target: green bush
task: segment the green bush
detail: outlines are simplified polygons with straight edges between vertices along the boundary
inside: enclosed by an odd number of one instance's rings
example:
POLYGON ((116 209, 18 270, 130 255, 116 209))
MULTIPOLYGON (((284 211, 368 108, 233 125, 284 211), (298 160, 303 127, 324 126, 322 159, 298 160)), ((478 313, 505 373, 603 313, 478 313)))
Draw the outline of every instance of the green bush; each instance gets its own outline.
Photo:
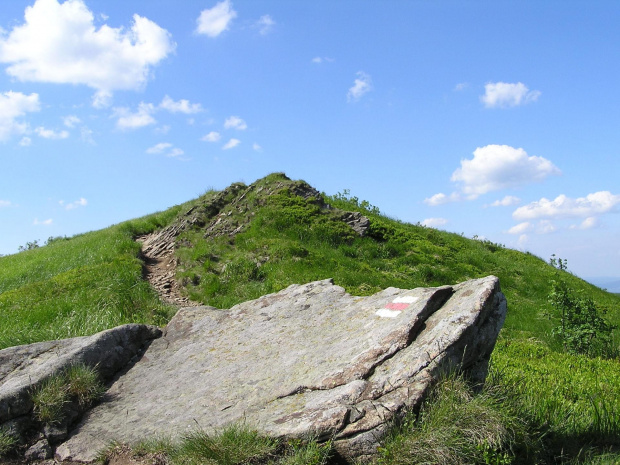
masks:
POLYGON ((554 311, 555 316, 559 321, 558 325, 552 330, 552 334, 560 341, 565 350, 572 353, 612 358, 618 355, 614 347, 612 335, 616 327, 603 318, 605 311, 599 308, 590 297, 579 291, 575 292, 562 280, 552 281, 552 287, 549 297, 549 301, 554 311))

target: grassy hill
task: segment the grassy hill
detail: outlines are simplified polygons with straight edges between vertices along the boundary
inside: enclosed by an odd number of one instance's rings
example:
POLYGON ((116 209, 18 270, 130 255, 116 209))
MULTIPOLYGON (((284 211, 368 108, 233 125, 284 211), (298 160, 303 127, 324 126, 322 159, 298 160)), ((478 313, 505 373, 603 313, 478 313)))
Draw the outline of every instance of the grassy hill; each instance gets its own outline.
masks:
MULTIPOLYGON (((536 444, 525 451, 511 443, 484 442, 474 448, 480 463, 567 463, 571 460, 593 460, 594 455, 612 451, 597 463, 618 463, 620 442, 620 360, 567 353, 562 342, 552 335, 560 320, 548 300, 554 281, 562 280, 575 295, 587 296, 599 308, 609 310, 604 317, 612 324, 620 327, 620 297, 597 288, 538 257, 483 240, 471 239, 419 225, 412 225, 382 216, 377 208, 347 194, 319 195, 302 181, 292 181, 281 174, 272 174, 248 186, 237 184, 221 192, 209 191, 199 198, 165 211, 67 239, 59 238, 42 247, 0 258, 0 348, 43 340, 86 335, 124 323, 139 322, 164 325, 176 309, 162 302, 143 277, 143 265, 136 237, 181 224, 175 237, 178 266, 177 277, 187 298, 223 309, 294 284, 331 277, 353 295, 367 295, 389 286, 409 288, 450 284, 491 274, 498 276, 508 302, 508 315, 493 357, 492 382, 509 394, 496 407, 526 421, 536 444), (345 211, 360 212, 371 221, 366 235, 362 238, 342 219, 345 211)), ((401 460, 395 450, 404 451, 422 427, 413 419, 395 433, 395 439, 384 450, 382 463, 418 463, 409 457, 401 460)), ((618 328, 613 333, 616 348, 620 337, 618 328)))

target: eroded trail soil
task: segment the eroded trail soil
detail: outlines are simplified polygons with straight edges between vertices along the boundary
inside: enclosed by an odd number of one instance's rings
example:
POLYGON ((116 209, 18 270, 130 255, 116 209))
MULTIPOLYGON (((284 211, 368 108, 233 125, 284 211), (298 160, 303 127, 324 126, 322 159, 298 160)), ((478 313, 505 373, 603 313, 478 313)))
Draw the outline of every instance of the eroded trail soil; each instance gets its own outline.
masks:
POLYGON ((173 253, 174 249, 174 236, 163 234, 158 232, 138 237, 136 240, 142 244, 142 257, 144 264, 143 274, 145 279, 148 280, 164 302, 180 307, 198 306, 202 304, 190 300, 182 295, 179 285, 175 278, 177 265, 177 260, 173 253))

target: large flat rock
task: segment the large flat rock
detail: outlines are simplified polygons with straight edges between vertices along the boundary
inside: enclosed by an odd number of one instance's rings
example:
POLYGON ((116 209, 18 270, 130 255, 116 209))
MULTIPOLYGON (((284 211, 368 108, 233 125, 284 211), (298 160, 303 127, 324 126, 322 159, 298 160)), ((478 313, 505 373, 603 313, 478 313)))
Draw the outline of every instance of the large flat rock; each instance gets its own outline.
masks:
POLYGON ((371 456, 389 422, 405 408, 417 405, 439 371, 453 367, 471 370, 482 378, 486 375, 486 365, 505 316, 506 304, 497 279, 493 276, 452 286, 406 290, 391 288, 369 297, 353 297, 329 280, 291 286, 278 293, 237 305, 229 310, 200 307, 181 309, 170 322, 161 338, 154 340, 139 362, 115 381, 103 402, 88 413, 66 442, 57 448, 56 457, 63 460, 92 461, 99 449, 114 441, 133 443, 155 436, 177 437, 199 428, 210 432, 231 422, 244 422, 267 434, 275 436, 300 436, 311 434, 319 438, 335 437, 337 449, 347 457, 371 456))

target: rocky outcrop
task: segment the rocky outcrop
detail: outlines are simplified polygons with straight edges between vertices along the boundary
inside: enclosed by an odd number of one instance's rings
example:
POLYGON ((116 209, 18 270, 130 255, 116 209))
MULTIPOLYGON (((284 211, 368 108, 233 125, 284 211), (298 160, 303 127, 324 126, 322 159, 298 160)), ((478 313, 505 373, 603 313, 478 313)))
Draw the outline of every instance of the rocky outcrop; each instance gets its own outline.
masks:
MULTIPOLYGON (((95 368, 103 380, 109 380, 120 370, 125 368, 144 348, 149 341, 161 335, 161 330, 153 326, 128 324, 90 336, 18 346, 0 350, 0 427, 24 441, 27 437, 37 425, 32 420, 33 404, 31 398, 32 391, 53 375, 62 372, 71 366, 83 364, 95 368)), ((54 440, 56 433, 52 430, 42 433, 45 437, 54 440)))
POLYGON ((312 435, 320 439, 333 438, 338 451, 345 457, 366 458, 372 456, 392 420, 406 409, 419 405, 426 391, 440 372, 457 368, 467 370, 477 379, 484 380, 488 360, 505 317, 506 303, 497 278, 489 277, 451 286, 408 290, 389 288, 370 297, 353 297, 329 280, 291 286, 281 292, 237 305, 226 311, 208 307, 193 307, 180 310, 167 326, 162 337, 153 341, 140 360, 111 385, 104 401, 87 413, 68 439, 56 449, 56 458, 64 460, 91 461, 99 449, 114 441, 132 443, 154 436, 178 436, 199 428, 210 431, 232 422, 244 422, 269 435, 280 437, 312 435))

